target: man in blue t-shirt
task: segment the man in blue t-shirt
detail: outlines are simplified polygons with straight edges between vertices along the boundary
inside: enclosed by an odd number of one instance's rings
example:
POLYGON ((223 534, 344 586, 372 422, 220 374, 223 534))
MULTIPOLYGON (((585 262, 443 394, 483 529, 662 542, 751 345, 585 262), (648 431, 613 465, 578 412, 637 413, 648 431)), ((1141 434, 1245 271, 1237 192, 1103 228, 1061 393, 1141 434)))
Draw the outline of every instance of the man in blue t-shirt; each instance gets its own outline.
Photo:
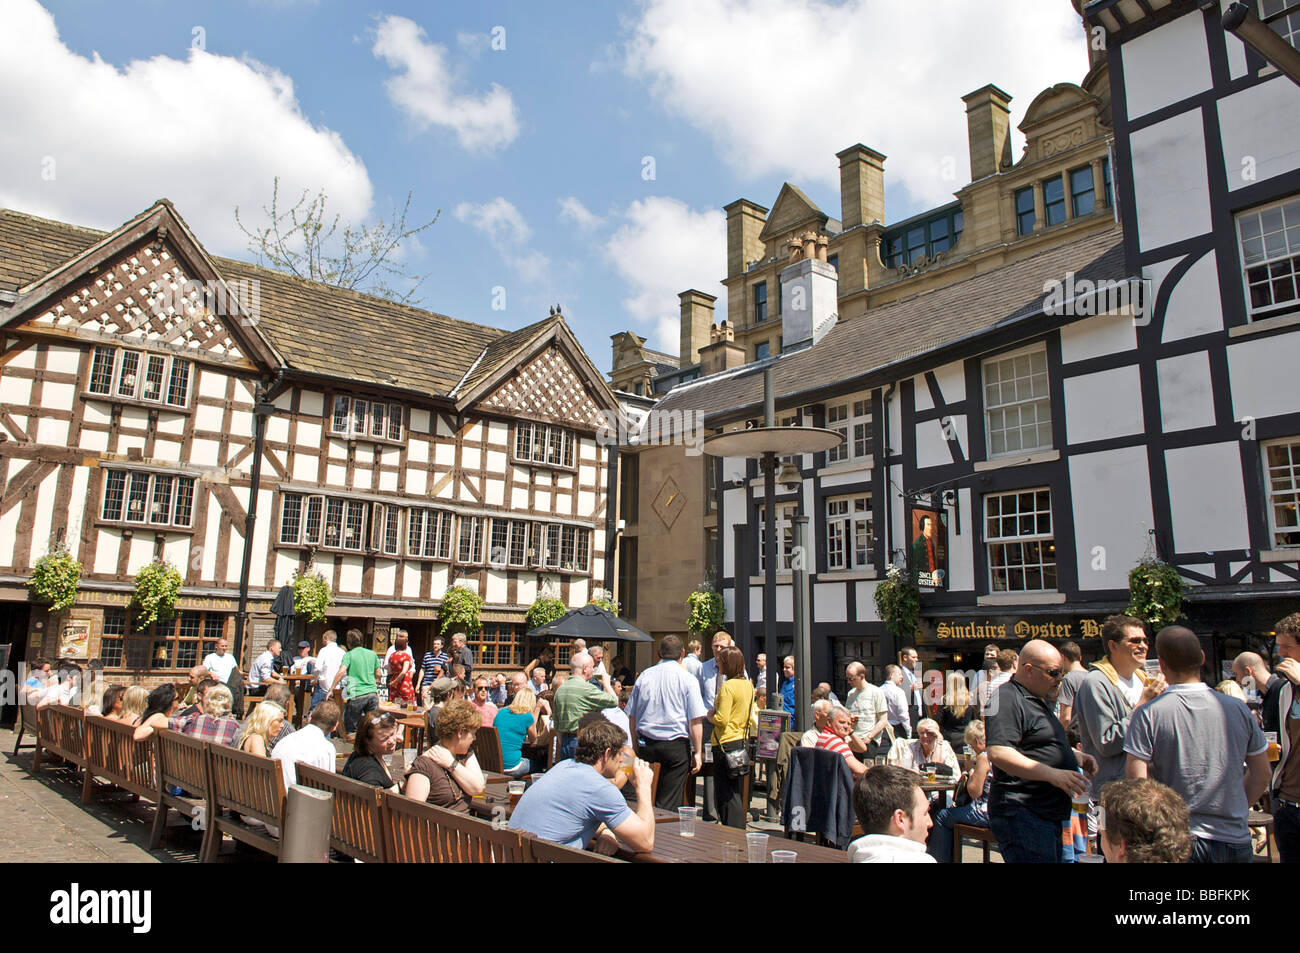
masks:
POLYGON ((637 759, 632 772, 638 806, 634 814, 618 788, 612 783, 623 768, 622 757, 629 740, 622 728, 598 716, 578 729, 575 758, 559 762, 526 790, 510 818, 509 826, 567 846, 583 850, 599 830, 596 851, 612 855, 620 844, 633 852, 650 852, 653 848, 655 826, 651 788, 653 773, 647 762, 637 759))

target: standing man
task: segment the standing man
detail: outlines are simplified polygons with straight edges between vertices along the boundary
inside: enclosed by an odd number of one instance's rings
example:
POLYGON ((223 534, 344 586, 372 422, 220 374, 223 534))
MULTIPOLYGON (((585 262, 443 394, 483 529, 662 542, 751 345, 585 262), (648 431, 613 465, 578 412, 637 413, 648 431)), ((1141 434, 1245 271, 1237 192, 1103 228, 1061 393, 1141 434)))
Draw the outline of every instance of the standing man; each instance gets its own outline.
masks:
POLYGON ((590 648, 590 653, 593 659, 593 677, 598 681, 603 677, 608 676, 608 672, 604 663, 604 649, 602 645, 596 644, 590 648))
POLYGON ((281 653, 281 643, 276 639, 271 639, 267 644, 267 648, 254 660, 249 673, 249 687, 248 694, 255 696, 263 696, 270 684, 283 683, 284 679, 275 669, 281 653))
POLYGON ((672 810, 681 805, 687 776, 700 773, 703 756, 703 722, 708 709, 704 706, 698 682, 679 663, 683 656, 682 640, 677 635, 667 635, 661 642, 659 648, 660 662, 642 673, 635 682, 626 709, 629 726, 629 736, 639 748, 638 756, 648 762, 662 765, 655 803, 656 807, 672 810))
POLYGON ((618 706, 618 699, 609 683, 608 676, 604 677, 599 687, 591 682, 594 668, 592 657, 584 651, 572 656, 570 661, 571 675, 556 691, 553 698, 554 728, 561 736, 560 760, 572 758, 577 745, 578 722, 588 713, 618 706))
POLYGON ((1272 793, 1275 837, 1282 863, 1300 863, 1300 613, 1292 613, 1275 624, 1276 647, 1281 659, 1275 668, 1276 674, 1286 680, 1279 691, 1276 710, 1280 731, 1281 754, 1270 783, 1272 793))
MULTIPOLYGON (((1007 863, 1061 863, 1063 849, 1062 824, 1070 816, 1072 796, 1086 794, 1089 785, 1053 709, 1065 671, 1063 656, 1046 641, 1036 640, 1027 643, 1019 654, 1016 674, 999 688, 986 723, 989 756, 994 768, 989 803, 990 826, 1007 863)), ((1090 775, 1096 772, 1096 760, 1083 753, 1083 771, 1090 775)))
POLYGON ((979 698, 979 692, 981 687, 988 679, 987 671, 989 662, 997 660, 998 648, 995 643, 989 643, 984 646, 983 667, 976 673, 970 688, 971 693, 974 698, 979 698))
POLYGON ((465 633, 459 632, 452 635, 450 658, 450 663, 458 663, 464 666, 464 679, 468 681, 471 677, 474 665, 473 653, 466 645, 467 638, 465 633))
POLYGON ((1011 679, 1017 669, 1019 656, 1016 651, 1011 649, 1007 649, 997 652, 994 661, 994 668, 992 676, 988 678, 981 688, 982 694, 977 697, 981 717, 985 717, 988 713, 990 701, 994 698, 999 688, 1011 679))
POLYGON ((900 654, 903 678, 903 687, 908 697, 909 737, 914 734, 919 721, 924 717, 922 691, 924 686, 919 667, 919 655, 914 647, 905 647, 900 654))
POLYGON ((865 666, 859 662, 853 662, 846 667, 846 678, 851 687, 847 695, 847 709, 853 717, 853 733, 863 747, 863 752, 868 759, 874 758, 880 750, 882 735, 887 742, 888 704, 883 692, 867 680, 865 666))
POLYGON ((692 639, 687 643, 686 652, 682 664, 686 671, 698 681, 703 664, 700 657, 702 649, 702 645, 698 639, 692 639))
POLYGON ((1067 663, 1068 669, 1062 681, 1058 705, 1058 716, 1064 726, 1068 729, 1073 718, 1074 700, 1078 690, 1087 676, 1087 670, 1081 663, 1081 650, 1076 642, 1069 640, 1059 644, 1059 649, 1067 663))
POLYGON ((449 661, 447 654, 443 650, 444 643, 442 637, 435 637, 432 643, 431 650, 425 653, 422 660, 419 678, 416 685, 417 696, 421 694, 421 689, 430 690, 434 682, 447 673, 449 661))
POLYGON ((879 687, 887 703, 887 719, 893 739, 911 737, 911 727, 908 712, 907 696, 902 687, 903 675, 901 667, 895 664, 886 665, 886 679, 879 687))
POLYGON ((783 709, 794 717, 796 713, 796 698, 795 665, 794 656, 788 656, 783 659, 781 690, 783 709))
POLYGON ((367 713, 378 708, 378 698, 377 683, 383 676, 379 658, 375 652, 362 645, 363 633, 355 628, 347 631, 348 650, 343 656, 339 669, 331 686, 331 693, 346 675, 348 680, 349 696, 344 709, 344 728, 349 740, 353 736, 362 717, 367 713))
POLYGON ((322 647, 317 657, 318 673, 319 677, 311 699, 313 708, 329 697, 345 653, 337 643, 337 632, 331 628, 322 634, 322 647))
POLYGON ((722 629, 713 634, 711 643, 712 653, 711 658, 702 664, 699 674, 699 681, 702 699, 706 709, 713 707, 719 686, 718 679, 718 663, 717 656, 720 651, 732 644, 731 636, 722 629))
POLYGON ((542 692, 547 691, 548 686, 546 669, 539 665, 532 668, 530 686, 536 695, 540 696, 542 692))
POLYGON ((1105 784, 1124 777, 1126 768, 1125 737, 1135 710, 1155 698, 1163 688, 1163 680, 1156 679, 1145 685, 1143 668, 1147 655, 1148 640, 1141 621, 1127 615, 1111 615, 1102 622, 1101 635, 1106 657, 1092 666, 1074 698, 1073 719, 1082 741, 1083 751, 1098 760, 1098 770, 1093 782, 1093 795, 1098 795, 1105 784))
POLYGON ((1270 774, 1266 742, 1254 716, 1243 702, 1211 689, 1199 678, 1205 657, 1195 633, 1181 626, 1169 626, 1157 633, 1156 644, 1160 666, 1169 689, 1135 711, 1122 746, 1127 758, 1126 772, 1129 779, 1153 778, 1175 790, 1188 805, 1192 842, 1192 863, 1250 863, 1253 857, 1247 820, 1249 809, 1267 790, 1270 774), (1240 765, 1246 764, 1244 783, 1240 765))
POLYGON ((1285 679, 1270 673, 1262 657, 1254 652, 1243 652, 1234 659, 1232 669, 1234 677, 1246 692, 1249 707, 1258 708, 1264 731, 1280 732, 1279 726, 1278 697, 1285 679))
POLYGON ((767 658, 766 653, 759 653, 756 657, 756 663, 757 673, 755 677, 755 684, 765 692, 767 683, 766 668, 767 658))
POLYGON ((243 673, 239 670, 237 660, 229 651, 229 641, 223 636, 217 642, 216 651, 205 657, 203 665, 213 677, 230 689, 232 694, 232 712, 240 716, 244 710, 244 684, 243 673))

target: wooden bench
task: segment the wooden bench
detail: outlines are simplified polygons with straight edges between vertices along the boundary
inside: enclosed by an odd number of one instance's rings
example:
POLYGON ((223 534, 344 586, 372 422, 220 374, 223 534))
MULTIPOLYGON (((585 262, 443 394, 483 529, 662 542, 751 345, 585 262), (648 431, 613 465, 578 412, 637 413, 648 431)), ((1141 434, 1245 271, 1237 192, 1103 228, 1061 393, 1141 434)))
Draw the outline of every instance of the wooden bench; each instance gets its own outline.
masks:
POLYGON ((960 824, 955 824, 953 830, 953 863, 959 864, 963 862, 962 857, 963 838, 969 838, 980 842, 982 846, 982 862, 986 864, 990 862, 990 847, 996 845, 997 841, 989 828, 960 824))
POLYGON ((267 826, 283 829, 285 796, 281 767, 277 761, 218 745, 208 744, 209 779, 208 784, 208 829, 199 860, 205 863, 215 862, 224 834, 279 858, 281 847, 281 840, 267 831, 267 826), (249 818, 262 824, 250 823, 243 818, 249 818))
POLYGON ((474 754, 482 770, 500 773, 504 771, 503 760, 498 733, 494 726, 484 725, 477 729, 475 741, 471 750, 474 754))
POLYGON ((63 705, 49 705, 35 709, 38 742, 33 761, 33 772, 39 771, 42 755, 48 752, 78 766, 85 766, 87 759, 84 743, 83 714, 79 709, 63 705))
MULTIPOLYGON (((209 795, 208 786, 207 743, 167 729, 158 729, 154 736, 154 745, 158 783, 155 820, 151 833, 150 850, 158 849, 163 843, 169 810, 174 808, 190 820, 205 813, 209 795), (173 785, 182 789, 184 794, 169 794, 168 787, 173 785)), ((205 823, 205 840, 212 825, 205 823)))
POLYGON ((152 736, 138 743, 134 739, 135 727, 99 716, 88 716, 84 718, 85 766, 81 803, 88 803, 94 798, 94 778, 101 778, 139 798, 155 801, 159 792, 154 760, 154 740, 152 736))
POLYGON ((302 786, 329 792, 332 796, 331 848, 363 862, 382 863, 388 859, 382 812, 383 792, 379 788, 300 762, 295 765, 297 781, 302 786))
POLYGON ((16 741, 13 754, 17 754, 21 748, 37 748, 37 753, 34 757, 34 763, 38 765, 40 745, 39 734, 39 723, 36 706, 29 703, 24 703, 19 706, 19 719, 16 729, 16 741), (29 734, 34 740, 26 745, 22 744, 23 734, 29 734))
POLYGON ((517 831, 497 828, 491 823, 399 795, 386 794, 383 799, 384 828, 388 861, 402 863, 481 863, 524 862, 528 860, 521 834, 517 831))
POLYGON ((562 845, 524 833, 522 837, 528 861, 536 863, 626 863, 618 858, 603 855, 562 845))

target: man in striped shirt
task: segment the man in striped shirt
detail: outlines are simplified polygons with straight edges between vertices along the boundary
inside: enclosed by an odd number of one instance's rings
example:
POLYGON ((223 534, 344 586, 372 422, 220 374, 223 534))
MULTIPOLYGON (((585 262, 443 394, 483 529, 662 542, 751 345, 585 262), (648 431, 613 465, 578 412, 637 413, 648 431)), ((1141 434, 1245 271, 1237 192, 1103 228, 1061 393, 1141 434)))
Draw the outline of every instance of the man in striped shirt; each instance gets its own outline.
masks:
POLYGON ((422 687, 429 689, 437 679, 447 674, 449 658, 443 650, 443 639, 435 638, 432 644, 432 650, 424 654, 418 683, 415 687, 418 695, 422 687))
POLYGON ((834 706, 825 729, 820 733, 815 747, 829 750, 842 755, 850 768, 855 779, 862 777, 867 772, 867 766, 854 756, 848 740, 852 727, 852 716, 848 710, 841 706, 834 706))

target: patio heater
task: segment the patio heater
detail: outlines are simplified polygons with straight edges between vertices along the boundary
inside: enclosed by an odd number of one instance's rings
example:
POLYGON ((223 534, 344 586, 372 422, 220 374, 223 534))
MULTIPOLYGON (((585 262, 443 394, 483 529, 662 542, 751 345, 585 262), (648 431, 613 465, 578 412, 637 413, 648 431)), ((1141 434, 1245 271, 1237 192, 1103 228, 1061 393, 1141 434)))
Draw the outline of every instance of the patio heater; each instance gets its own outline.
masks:
MULTIPOLYGON (((767 669, 769 708, 778 694, 778 679, 781 663, 777 655, 775 634, 777 555, 775 532, 775 495, 777 482, 802 487, 802 477, 794 467, 788 465, 777 475, 777 458, 781 456, 824 452, 837 446, 845 439, 838 431, 800 426, 778 427, 774 425, 774 398, 771 375, 772 367, 763 370, 764 404, 764 423, 762 427, 719 434, 706 438, 703 449, 710 456, 758 459, 764 478, 764 535, 763 642, 768 661, 767 669)), ((810 631, 808 615, 809 587, 807 557, 795 560, 793 568, 793 619, 796 698, 794 721, 799 731, 807 728, 810 716, 810 631)), ((807 554, 807 516, 798 516, 793 521, 795 555, 807 554)))

